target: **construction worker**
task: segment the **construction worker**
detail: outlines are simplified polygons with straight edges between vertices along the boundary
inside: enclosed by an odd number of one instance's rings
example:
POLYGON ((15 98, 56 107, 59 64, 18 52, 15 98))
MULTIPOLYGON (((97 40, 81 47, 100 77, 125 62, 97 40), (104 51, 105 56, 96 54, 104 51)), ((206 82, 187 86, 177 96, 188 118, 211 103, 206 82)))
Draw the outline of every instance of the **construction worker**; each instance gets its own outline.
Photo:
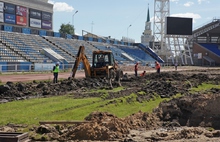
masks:
POLYGON ((160 66, 159 62, 155 61, 155 67, 157 71, 157 73, 160 73, 160 66))
POLYGON ((123 79, 128 79, 128 73, 126 73, 123 75, 123 79))
POLYGON ((98 58, 98 63, 97 61, 96 67, 101 67, 105 66, 105 64, 104 55, 100 55, 98 58))
POLYGON ((177 71, 177 69, 178 63, 176 62, 174 66, 175 66, 175 70, 177 71))
POLYGON ((53 83, 57 83, 58 82, 58 78, 59 68, 59 62, 57 62, 55 66, 53 68, 53 74, 54 76, 53 83))
POLYGON ((147 71, 142 71, 144 72, 139 75, 141 76, 145 76, 146 72, 147 71))
POLYGON ((134 72, 135 70, 135 76, 137 76, 138 66, 138 61, 135 65, 134 72))

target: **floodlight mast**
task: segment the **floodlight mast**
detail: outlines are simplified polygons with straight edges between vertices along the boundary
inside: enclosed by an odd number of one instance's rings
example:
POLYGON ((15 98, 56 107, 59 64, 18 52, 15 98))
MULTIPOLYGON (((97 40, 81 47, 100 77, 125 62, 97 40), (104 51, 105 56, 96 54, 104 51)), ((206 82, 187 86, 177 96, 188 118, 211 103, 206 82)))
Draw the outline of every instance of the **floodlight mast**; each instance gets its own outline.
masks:
POLYGON ((169 17, 170 15, 170 4, 169 0, 154 0, 154 29, 153 27, 154 34, 153 49, 165 62, 169 63, 170 62, 174 62, 172 63, 178 62, 182 64, 188 64, 188 59, 190 60, 192 65, 193 65, 193 62, 189 44, 188 40, 188 36, 174 35, 166 35, 165 30, 166 32, 166 17, 169 17), (170 58, 172 58, 172 61, 170 61, 170 58), (174 59, 175 57, 175 61, 174 59))
POLYGON ((155 0, 154 3, 154 26, 153 30, 154 32, 154 36, 153 49, 157 51, 161 51, 161 53, 164 53, 166 47, 165 42, 166 44, 165 35, 165 18, 170 15, 170 4, 169 0, 155 0), (155 45, 156 41, 159 44, 155 45))
POLYGON ((74 28, 74 17, 77 12, 78 14, 78 10, 76 11, 75 12, 72 16, 72 24, 74 28))
POLYGON ((133 25, 130 24, 127 28, 127 40, 129 38, 128 35, 128 29, 133 25))

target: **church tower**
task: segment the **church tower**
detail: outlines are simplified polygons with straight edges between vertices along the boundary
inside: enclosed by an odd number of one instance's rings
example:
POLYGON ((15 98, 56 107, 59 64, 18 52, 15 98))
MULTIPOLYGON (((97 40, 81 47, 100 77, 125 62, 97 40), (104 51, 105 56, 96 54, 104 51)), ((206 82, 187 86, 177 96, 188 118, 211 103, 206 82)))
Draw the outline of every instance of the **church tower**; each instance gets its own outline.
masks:
POLYGON ((148 5, 147 20, 146 19, 145 25, 145 29, 143 33, 142 34, 141 39, 141 43, 146 46, 149 46, 151 44, 149 43, 153 41, 152 31, 151 28, 150 16, 149 9, 149 3, 148 5))

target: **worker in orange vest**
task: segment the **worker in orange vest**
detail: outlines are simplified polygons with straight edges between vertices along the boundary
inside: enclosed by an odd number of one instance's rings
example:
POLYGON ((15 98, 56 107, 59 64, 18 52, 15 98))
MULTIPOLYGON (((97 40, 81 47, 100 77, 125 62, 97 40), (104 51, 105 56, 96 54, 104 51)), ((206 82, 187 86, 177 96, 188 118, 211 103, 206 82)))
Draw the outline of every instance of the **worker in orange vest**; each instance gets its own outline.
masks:
POLYGON ((155 67, 157 71, 157 73, 160 73, 160 66, 159 62, 155 61, 155 67))
POLYGON ((141 76, 145 76, 146 72, 147 71, 143 71, 140 75, 141 76))

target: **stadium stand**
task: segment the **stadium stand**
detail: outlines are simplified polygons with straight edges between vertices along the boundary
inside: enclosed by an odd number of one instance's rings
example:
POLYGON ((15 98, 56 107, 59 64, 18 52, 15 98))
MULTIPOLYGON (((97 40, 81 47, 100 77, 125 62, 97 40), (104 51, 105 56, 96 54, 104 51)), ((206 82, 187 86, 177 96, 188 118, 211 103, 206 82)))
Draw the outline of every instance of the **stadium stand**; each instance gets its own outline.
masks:
POLYGON ((19 61, 21 60, 28 61, 33 63, 37 62, 38 63, 48 62, 49 63, 53 62, 49 58, 39 52, 43 49, 37 45, 39 44, 33 41, 34 37, 38 37, 34 35, 27 35, 25 34, 8 32, 0 31, 1 33, 1 41, 5 48, 5 50, 10 50, 12 54, 13 51, 13 56, 8 56, 11 57, 20 57, 18 58, 11 58, 11 59, 19 61))
POLYGON ((39 37, 41 38, 38 38, 38 41, 40 45, 44 48, 48 47, 55 51, 58 54, 65 58, 66 62, 69 63, 73 63, 74 59, 74 57, 68 52, 62 48, 56 45, 52 42, 50 41, 44 36, 43 38, 39 37))
MULTIPOLYGON (((86 52, 85 50, 88 59, 89 59, 90 63, 92 59, 92 51, 97 50, 97 49, 87 42, 82 40, 70 39, 61 38, 57 37, 52 37, 46 36, 48 37, 43 37, 53 44, 61 49, 67 53, 68 53, 73 57, 75 57, 77 55, 79 47, 83 45, 84 47, 85 45, 86 52)), ((68 63, 73 63, 75 60, 75 58, 74 58, 68 63)), ((66 56, 63 57, 66 58, 66 56)))
POLYGON ((128 57, 127 59, 123 57, 122 56, 123 53, 125 55, 126 53, 122 50, 109 43, 92 42, 91 42, 98 50, 107 50, 112 51, 113 54, 116 61, 120 64, 132 64, 132 63, 128 57))
POLYGON ((220 56, 220 45, 219 44, 211 43, 200 43, 200 45, 204 47, 215 54, 219 56, 220 56))
POLYGON ((22 57, 21 57, 9 48, 6 47, 8 46, 4 46, 3 43, 0 43, 0 61, 3 62, 18 62, 16 61, 22 62, 27 61, 22 57))
POLYGON ((119 48, 126 52, 126 53, 130 55, 134 58, 135 58, 136 61, 140 62, 144 65, 149 64, 147 63, 153 62, 156 60, 154 59, 148 54, 139 48, 135 46, 129 46, 131 47, 127 46, 119 46, 119 48))
POLYGON ((138 47, 144 51, 148 54, 153 58, 155 58, 153 59, 161 63, 164 63, 164 60, 159 57, 150 47, 147 47, 140 43, 136 44, 133 44, 138 47))

